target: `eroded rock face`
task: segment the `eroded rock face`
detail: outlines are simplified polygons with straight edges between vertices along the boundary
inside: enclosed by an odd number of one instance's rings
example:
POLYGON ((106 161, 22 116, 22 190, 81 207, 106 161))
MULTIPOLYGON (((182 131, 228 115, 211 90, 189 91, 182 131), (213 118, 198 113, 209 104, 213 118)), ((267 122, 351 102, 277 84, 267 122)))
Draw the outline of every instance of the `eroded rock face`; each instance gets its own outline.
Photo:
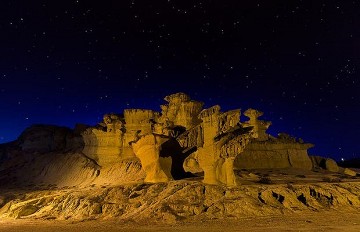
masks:
POLYGON ((313 168, 315 169, 319 169, 319 168, 332 172, 337 172, 341 171, 339 167, 336 162, 332 159, 319 156, 310 156, 311 162, 312 160, 313 168))
POLYGON ((166 158, 160 157, 160 153, 161 145, 165 142, 169 140, 169 137, 161 136, 153 134, 148 134, 141 137, 136 141, 131 144, 134 152, 141 162, 143 169, 146 173, 145 182, 155 183, 162 182, 166 182, 173 179, 171 173, 171 158, 166 158))
POLYGON ((84 139, 85 147, 84 145, 83 153, 90 158, 96 161, 99 165, 104 167, 113 165, 113 164, 121 162, 121 160, 133 157, 135 156, 129 144, 129 142, 133 141, 137 130, 144 130, 142 131, 150 130, 151 126, 149 120, 153 119, 154 115, 152 111, 142 110, 130 109, 124 111, 124 115, 114 114, 105 114, 103 120, 97 127, 88 128, 82 135, 84 139), (127 124, 126 130, 125 128, 125 124, 127 124))
POLYGON ((357 173, 354 171, 348 168, 344 168, 343 172, 342 173, 349 176, 354 176, 352 177, 357 176, 357 173))
POLYGON ((253 109, 250 108, 244 112, 244 115, 248 117, 250 119, 244 124, 246 124, 253 127, 254 134, 256 134, 257 140, 260 141, 265 141, 269 139, 269 135, 267 133, 266 135, 266 130, 271 126, 271 122, 267 121, 259 120, 258 118, 263 115, 263 112, 253 109))
POLYGON ((262 116, 264 113, 253 109, 249 109, 243 114, 249 117, 249 121, 243 123, 254 128, 253 130, 257 137, 251 141, 251 143, 247 146, 242 154, 235 159, 235 169, 259 169, 282 168, 296 168, 310 170, 313 168, 312 162, 308 155, 307 150, 313 146, 312 144, 304 143, 302 139, 297 139, 285 133, 281 133, 276 137, 271 136, 265 132, 271 124, 270 122, 259 120, 258 117, 262 116))
POLYGON ((202 133, 201 135, 203 139, 201 146, 197 147, 197 151, 195 156, 191 157, 192 161, 197 161, 198 165, 204 172, 204 183, 211 184, 217 184, 222 183, 231 186, 236 185, 236 180, 233 169, 234 161, 237 156, 243 151, 253 135, 250 132, 252 128, 246 129, 243 128, 238 125, 240 118, 240 110, 234 110, 230 112, 222 113, 219 106, 215 106, 201 112, 199 118, 203 121, 200 125, 202 133))
POLYGON ((325 169, 332 172, 338 172, 339 170, 339 168, 337 164, 333 159, 327 158, 326 158, 324 162, 325 169))
MULTIPOLYGON (((204 183, 211 184, 217 184, 222 183, 231 186, 236 185, 236 180, 233 170, 235 157, 242 152, 250 140, 251 136, 250 132, 252 127, 245 129, 239 125, 240 117, 240 110, 233 110, 224 113, 220 111, 220 106, 215 106, 201 111, 202 103, 190 100, 188 96, 182 93, 178 93, 169 96, 164 99, 170 103, 162 106, 162 113, 158 120, 154 120, 153 130, 150 134, 148 129, 144 131, 138 129, 138 138, 134 138, 134 142, 132 145, 134 152, 144 165, 144 169, 147 175, 144 181, 151 182, 164 182, 173 178, 168 172, 174 164, 172 162, 176 156, 172 155, 170 160, 165 162, 160 156, 160 148, 166 136, 177 139, 184 152, 192 150, 196 151, 190 159, 195 164, 204 171, 204 183)), ((191 171, 185 164, 184 168, 191 171)))
POLYGON ((83 145, 82 138, 78 135, 77 135, 69 128, 50 125, 33 125, 25 130, 20 136, 17 141, 18 146, 25 152, 35 152, 46 153, 56 151, 61 151, 81 149, 83 145))
POLYGON ((150 110, 140 109, 126 109, 123 115, 113 114, 105 115, 103 121, 96 127, 87 129, 83 134, 85 145, 83 153, 95 161, 101 166, 106 167, 125 159, 133 157, 139 158, 147 175, 144 181, 151 182, 161 182, 184 176, 186 172, 204 172, 204 182, 210 184, 236 185, 236 179, 233 172, 234 167, 239 168, 253 168, 290 167, 311 169, 312 165, 311 161, 307 155, 307 149, 312 146, 296 140, 285 134, 280 134, 276 139, 265 132, 272 123, 257 119, 264 113, 253 109, 248 109, 244 114, 250 119, 244 123, 240 122, 240 109, 224 112, 220 112, 220 106, 216 105, 207 109, 202 109, 203 103, 198 101, 191 100, 189 96, 183 93, 176 93, 164 98, 167 104, 161 105, 161 113, 150 110), (162 144, 171 139, 176 139, 177 144, 173 143, 167 151, 172 151, 165 156, 161 156, 162 144), (246 146, 251 142, 250 148, 246 146))
POLYGON ((169 103, 161 106, 161 115, 162 115, 159 119, 159 123, 165 123, 167 122, 171 124, 181 126, 187 129, 189 129, 199 124, 200 122, 197 115, 201 112, 203 104, 202 102, 191 100, 189 96, 183 93, 177 93, 165 97, 164 99, 169 103))
POLYGON ((326 183, 286 185, 282 184, 276 185, 245 185, 240 188, 228 188, 224 186, 207 185, 197 182, 178 181, 165 183, 149 184, 140 183, 114 186, 104 186, 104 188, 88 188, 80 190, 75 188, 57 190, 44 190, 15 195, 11 194, 6 195, 0 194, 0 218, 9 218, 38 219, 43 220, 49 219, 64 220, 75 220, 82 221, 98 219, 103 220, 121 220, 120 222, 135 222, 140 225, 167 223, 184 223, 193 221, 202 222, 215 219, 244 219, 256 216, 260 218, 264 216, 272 216, 282 217, 287 214, 299 215, 313 211, 333 210, 338 214, 352 212, 357 212, 360 208, 360 200, 358 196, 360 188, 358 183, 342 183, 332 184, 326 183))
POLYGON ((307 150, 312 146, 311 144, 289 143, 284 142, 278 143, 273 141, 261 142, 254 140, 247 146, 241 156, 238 156, 235 162, 236 169, 260 169, 283 168, 298 168, 307 170, 311 170, 313 166, 312 162, 308 155, 307 150))

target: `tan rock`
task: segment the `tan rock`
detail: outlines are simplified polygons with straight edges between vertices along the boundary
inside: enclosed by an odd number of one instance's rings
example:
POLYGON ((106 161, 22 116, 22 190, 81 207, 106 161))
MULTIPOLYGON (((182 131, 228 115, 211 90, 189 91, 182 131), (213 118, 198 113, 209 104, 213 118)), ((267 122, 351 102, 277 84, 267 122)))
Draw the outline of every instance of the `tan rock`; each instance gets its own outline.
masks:
MULTIPOLYGON (((236 179, 233 171, 234 167, 239 168, 273 168, 289 167, 311 169, 312 163, 307 154, 307 149, 311 146, 286 134, 279 134, 278 138, 270 136, 265 132, 272 123, 257 119, 264 113, 254 109, 249 109, 244 113, 250 120, 244 123, 240 123, 240 109, 224 112, 220 112, 220 106, 216 105, 207 109, 202 110, 203 102, 191 100, 189 96, 183 93, 175 93, 164 98, 167 104, 161 105, 161 113, 150 110, 140 109, 130 109, 124 110, 124 116, 113 114, 105 115, 103 121, 96 127, 88 128, 83 134, 85 145, 83 153, 103 167, 108 167, 125 159, 137 156, 143 165, 143 169, 146 173, 145 182, 163 182, 173 179, 175 173, 204 171, 204 182, 210 184, 236 185, 236 179), (168 144, 167 149, 169 154, 162 156, 162 144, 171 139, 176 139, 177 143, 168 144), (254 139, 250 145, 246 148, 252 139, 254 139)), ((183 174, 175 176, 177 178, 183 174)))
POLYGON ((268 121, 258 120, 259 117, 263 115, 263 112, 253 109, 250 108, 244 112, 244 115, 248 117, 249 119, 250 120, 244 123, 249 125, 253 127, 253 131, 256 135, 257 140, 261 141, 265 141, 268 140, 269 136, 270 135, 266 134, 266 130, 268 129, 271 124, 272 123, 268 121))
POLYGON ((131 144, 133 150, 136 155, 141 161, 142 167, 146 174, 145 180, 143 181, 153 183, 162 182, 166 182, 173 179, 171 175, 171 158, 160 158, 160 146, 170 138, 153 134, 148 134, 141 137, 136 141, 131 144))
POLYGON ((174 125, 186 127, 184 128, 188 129, 199 124, 200 122, 197 115, 201 112, 203 104, 202 102, 191 100, 189 96, 183 93, 177 93, 165 97, 164 99, 169 103, 161 106, 161 117, 159 118, 159 122, 162 123, 170 122, 174 125))
POLYGON ((239 121, 240 114, 240 110, 235 110, 224 113, 220 112, 220 107, 216 105, 208 109, 202 111, 199 116, 202 121, 200 128, 201 134, 196 132, 187 136, 201 136, 202 140, 201 142, 197 139, 193 138, 188 144, 195 143, 192 145, 198 145, 196 155, 192 155, 189 159, 185 161, 185 170, 193 170, 200 169, 204 171, 204 178, 203 182, 209 184, 217 184, 222 183, 231 186, 236 185, 236 180, 233 169, 235 157, 242 152, 250 140, 250 129, 245 129, 237 125, 239 121), (186 164, 192 165, 186 168, 186 164))
POLYGON ((310 170, 313 168, 313 164, 306 151, 314 145, 310 144, 306 144, 300 138, 299 140, 285 133, 281 133, 276 137, 270 136, 265 132, 271 124, 271 122, 267 122, 256 119, 264 114, 261 112, 253 109, 249 109, 243 113, 251 119, 243 124, 249 125, 254 127, 253 131, 258 137, 251 141, 249 145, 245 148, 244 152, 235 159, 235 169, 258 169, 281 168, 296 168, 310 170))
POLYGON ((354 171, 348 168, 344 168, 343 173, 344 174, 350 176, 357 176, 357 173, 354 171))
POLYGON ((327 158, 325 161, 325 166, 326 170, 333 172, 338 172, 339 170, 339 168, 337 164, 333 159, 327 158))
POLYGON ((312 162, 313 166, 313 168, 317 169, 320 168, 324 168, 326 167, 321 167, 323 162, 325 161, 322 161, 326 159, 325 158, 320 156, 309 156, 312 162))
MULTIPOLYGON (((107 166, 121 161, 121 158, 126 150, 126 144, 124 132, 124 119, 119 116, 121 115, 111 114, 107 114, 103 116, 103 121, 96 127, 92 127, 85 130, 82 134, 83 139, 85 145, 83 149, 83 153, 88 157, 92 159, 97 162, 101 166, 107 166)), ((130 148, 131 154, 132 152, 130 148)))
POLYGON ((245 149, 243 153, 236 158, 235 163, 235 169, 259 169, 282 168, 298 168, 308 170, 312 170, 312 163, 307 153, 307 149, 312 146, 308 144, 287 144, 267 143, 252 141, 245 149))

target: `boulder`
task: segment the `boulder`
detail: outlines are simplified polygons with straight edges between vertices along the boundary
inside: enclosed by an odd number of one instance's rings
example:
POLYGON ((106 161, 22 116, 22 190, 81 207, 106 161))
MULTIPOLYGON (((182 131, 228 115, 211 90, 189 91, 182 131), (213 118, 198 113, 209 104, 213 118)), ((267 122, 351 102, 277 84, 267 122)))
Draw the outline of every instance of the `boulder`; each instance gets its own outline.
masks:
POLYGON ((331 172, 339 172, 339 167, 336 162, 332 159, 328 158, 324 158, 320 161, 320 165, 319 166, 324 169, 331 172))
POLYGON ((344 168, 343 173, 344 174, 350 176, 357 176, 357 173, 354 171, 348 168, 344 168))
POLYGON ((310 156, 312 163, 314 169, 320 169, 318 168, 324 169, 331 172, 341 172, 340 168, 339 167, 336 162, 332 159, 331 158, 327 158, 319 156, 310 156))

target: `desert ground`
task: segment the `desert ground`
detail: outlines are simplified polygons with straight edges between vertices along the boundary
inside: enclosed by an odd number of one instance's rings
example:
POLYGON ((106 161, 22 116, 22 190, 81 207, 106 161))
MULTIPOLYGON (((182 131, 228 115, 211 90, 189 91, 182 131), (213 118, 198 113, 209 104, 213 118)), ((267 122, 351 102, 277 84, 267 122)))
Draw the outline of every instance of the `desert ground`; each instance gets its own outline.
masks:
POLYGON ((332 212, 318 212, 298 214, 274 216, 248 217, 241 218, 234 220, 212 220, 200 222, 166 224, 160 223, 139 224, 134 222, 126 222, 114 220, 106 220, 74 221, 42 220, 20 219, 22 220, 12 219, 0 220, 0 231, 23 232, 27 231, 48 232, 58 232, 69 231, 86 232, 90 231, 95 232, 106 231, 111 232, 120 231, 118 232, 132 231, 136 232, 157 231, 186 231, 190 232, 195 231, 286 231, 339 231, 356 232, 360 231, 360 213, 354 212, 332 212))
POLYGON ((200 182, 202 177, 156 184, 132 183, 121 185, 111 185, 107 184, 86 186, 58 187, 53 185, 49 186, 31 186, 21 189, 11 188, 2 190, 0 195, 8 202, 0 209, 0 231, 9 231, 13 232, 28 231, 48 232, 61 231, 182 231, 338 231, 360 231, 360 178, 322 171, 318 172, 292 169, 280 169, 276 170, 241 170, 237 171, 239 186, 234 188, 219 186, 205 185, 200 182))

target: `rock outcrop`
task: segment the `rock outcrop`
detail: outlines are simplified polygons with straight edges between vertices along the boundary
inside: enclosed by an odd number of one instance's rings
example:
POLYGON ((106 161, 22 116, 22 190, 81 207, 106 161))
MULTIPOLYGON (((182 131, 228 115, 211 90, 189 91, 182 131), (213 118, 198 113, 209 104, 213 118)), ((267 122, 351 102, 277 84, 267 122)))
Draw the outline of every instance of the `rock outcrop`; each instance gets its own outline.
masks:
MULTIPOLYGON (((201 102, 192 101, 188 96, 182 93, 178 93, 164 98, 169 104, 161 106, 162 112, 161 116, 153 121, 154 126, 152 131, 139 129, 137 134, 132 143, 132 147, 135 154, 140 160, 147 175, 144 181, 151 182, 165 182, 173 179, 170 171, 175 164, 173 155, 170 159, 160 156, 161 145, 171 138, 176 138, 184 152, 178 155, 184 157, 186 152, 193 149, 194 153, 190 159, 200 167, 204 172, 204 183, 213 184, 217 184, 222 183, 231 186, 236 185, 236 180, 233 169, 233 164, 236 156, 242 152, 250 140, 252 127, 242 128, 239 123, 240 117, 240 110, 235 110, 224 113, 220 112, 220 107, 216 106, 200 111, 202 104, 201 102)), ((185 171, 192 171, 185 166, 185 171)))
POLYGON ((308 170, 312 170, 312 163, 308 155, 307 150, 313 146, 311 144, 291 143, 279 141, 277 138, 273 138, 267 141, 262 141, 262 142, 254 140, 246 147, 244 152, 239 156, 237 158, 235 162, 235 169, 260 169, 283 168, 296 168, 308 170))
POLYGON ((46 153, 56 151, 60 151, 77 150, 82 149, 83 145, 82 139, 80 135, 74 133, 74 131, 69 128, 50 125, 33 125, 25 130, 20 136, 16 142, 19 147, 21 147, 21 150, 27 152, 35 152, 46 153))
POLYGON ((0 196, 0 218, 36 219, 45 220, 68 220, 68 222, 88 220, 118 220, 123 223, 134 221, 138 224, 153 225, 153 224, 198 221, 202 222, 217 219, 230 219, 234 220, 242 218, 270 216, 282 217, 289 214, 297 215, 316 211, 320 216, 329 210, 333 210, 341 215, 346 212, 357 212, 360 208, 360 200, 358 196, 360 189, 358 183, 327 183, 284 185, 248 185, 235 188, 228 188, 224 186, 205 185, 199 182, 192 182, 180 181, 174 182, 151 184, 129 184, 118 186, 106 186, 102 188, 90 187, 82 190, 70 188, 34 191, 23 195, 2 192, 0 196))
MULTIPOLYGON (((127 160, 136 160, 141 163, 145 177, 145 182, 163 182, 180 179, 191 176, 191 173, 204 172, 204 183, 211 184, 224 184, 230 186, 236 185, 236 180, 233 169, 287 168, 291 167, 309 170, 313 168, 313 163, 306 152, 313 145, 305 143, 300 139, 296 139, 286 134, 279 134, 276 138, 266 133, 271 123, 258 118, 264 114, 256 109, 248 109, 243 114, 250 119, 245 122, 240 122, 240 108, 221 113, 220 106, 216 105, 203 110, 203 102, 193 100, 187 95, 183 93, 177 93, 165 97, 166 104, 160 106, 161 112, 145 109, 125 109, 123 114, 106 114, 98 125, 91 127, 79 125, 73 130, 61 127, 35 125, 24 131, 14 145, 20 149, 12 151, 13 156, 26 157, 21 155, 21 152, 31 153, 30 158, 34 152, 45 153, 53 152, 57 153, 78 152, 82 149, 83 154, 103 170, 107 170, 122 163, 127 160)), ((337 165, 329 159, 316 165, 323 165, 325 169, 336 172, 337 165)), ((4 159, 11 153, 1 150, 0 159, 4 159)), ((7 162, 10 167, 16 163, 7 162)))
POLYGON ((316 169, 323 169, 332 172, 339 172, 339 167, 336 162, 332 159, 319 156, 310 156, 311 162, 312 160, 313 168, 316 169))
POLYGON ((357 176, 357 172, 354 171, 348 168, 343 168, 345 169, 338 169, 345 175, 352 176, 353 177, 357 176))
POLYGON ((171 170, 172 162, 171 157, 160 157, 160 153, 162 144, 169 140, 170 138, 166 136, 161 136, 150 133, 143 136, 132 143, 132 147, 134 152, 141 162, 143 169, 147 175, 143 181, 153 183, 162 182, 166 182, 172 180, 173 178, 171 174, 171 170))
POLYGON ((103 167, 107 167, 132 157, 136 157, 140 159, 148 176, 145 180, 151 182, 165 181, 173 179, 174 172, 169 172, 175 165, 183 177, 183 172, 204 172, 204 182, 214 184, 221 183, 234 186, 236 182, 233 173, 233 168, 239 169, 272 168, 286 168, 290 167, 311 170, 312 163, 306 151, 314 145, 304 143, 301 139, 298 140, 284 133, 275 138, 265 132, 272 123, 257 119, 264 114, 256 109, 247 109, 244 114, 250 119, 244 123, 240 123, 240 109, 225 112, 221 112, 218 105, 202 110, 203 102, 191 100, 189 96, 183 93, 176 93, 164 98, 167 104, 161 105, 161 112, 143 109, 126 109, 123 114, 111 114, 105 115, 103 121, 98 126, 87 129, 83 134, 85 145, 83 153, 103 167), (162 143, 170 139, 176 139, 181 148, 174 151, 177 155, 168 155, 169 160, 160 156, 162 143))
POLYGON ((245 122, 245 124, 253 127, 253 130, 257 137, 251 141, 242 154, 235 159, 235 169, 260 169, 283 168, 296 168, 310 170, 313 168, 312 162, 308 155, 307 150, 313 146, 312 144, 304 143, 302 139, 296 139, 284 133, 280 133, 276 138, 266 133, 266 131, 271 124, 271 122, 263 121, 257 118, 263 115, 263 113, 253 109, 248 109, 244 114, 249 117, 249 121, 245 122))
MULTIPOLYGON (((222 113, 219 106, 214 106, 201 112, 199 116, 202 122, 199 126, 202 133, 195 133, 203 139, 193 138, 191 139, 197 142, 197 151, 190 158, 192 163, 197 165, 200 169, 204 171, 204 183, 213 184, 223 183, 229 186, 236 186, 236 180, 233 169, 234 169, 234 161, 237 156, 242 153, 252 137, 251 131, 253 127, 244 128, 239 125, 240 115, 240 109, 222 113)), ((190 171, 192 169, 187 167, 185 162, 185 168, 190 171)))
POLYGON ((259 120, 258 118, 263 115, 263 112, 253 109, 250 108, 244 112, 244 115, 248 117, 250 119, 244 123, 254 128, 253 130, 256 135, 257 141, 265 141, 269 139, 269 135, 266 132, 267 129, 271 126, 271 122, 267 121, 259 120))

